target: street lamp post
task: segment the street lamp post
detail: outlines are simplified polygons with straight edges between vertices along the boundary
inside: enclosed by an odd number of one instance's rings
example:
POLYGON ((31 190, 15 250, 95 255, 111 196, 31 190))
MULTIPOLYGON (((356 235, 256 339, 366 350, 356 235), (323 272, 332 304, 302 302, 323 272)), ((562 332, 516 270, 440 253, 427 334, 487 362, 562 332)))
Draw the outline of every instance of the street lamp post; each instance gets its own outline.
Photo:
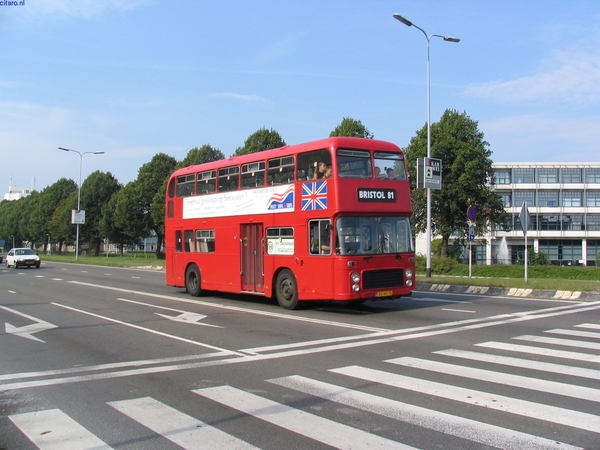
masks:
MULTIPOLYGON (((423 33, 427 41, 427 159, 431 158, 431 121, 430 88, 431 84, 430 79, 430 42, 432 37, 437 37, 441 38, 445 41, 458 43, 460 39, 455 37, 439 35, 435 34, 429 35, 421 28, 411 22, 395 12, 393 17, 407 26, 413 26, 423 33)), ((431 220, 431 188, 427 188, 427 225, 426 232, 427 256, 426 275, 429 279, 431 276, 431 220)))
MULTIPOLYGON (((106 153, 102 151, 88 152, 80 152, 76 150, 64 148, 62 147, 58 147, 59 150, 70 152, 74 152, 78 154, 80 158, 79 171, 78 197, 77 204, 77 210, 80 210, 81 193, 82 163, 83 155, 88 154, 102 154, 106 153)), ((80 259, 79 258, 79 223, 76 224, 76 260, 80 259)))

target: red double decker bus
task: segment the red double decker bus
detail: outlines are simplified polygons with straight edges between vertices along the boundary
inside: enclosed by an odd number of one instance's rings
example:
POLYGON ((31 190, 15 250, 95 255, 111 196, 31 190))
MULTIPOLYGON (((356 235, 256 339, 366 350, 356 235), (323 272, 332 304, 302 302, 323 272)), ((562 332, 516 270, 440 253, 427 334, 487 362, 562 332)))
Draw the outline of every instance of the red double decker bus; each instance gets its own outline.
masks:
POLYGON ((336 137, 308 143, 284 147, 184 168, 173 173, 167 187, 165 231, 166 249, 166 284, 186 288, 191 295, 198 296, 205 290, 255 294, 274 297, 283 308, 294 309, 302 302, 313 300, 356 302, 410 295, 415 286, 415 256, 410 224, 411 208, 410 190, 404 155, 396 145, 382 141, 358 138, 336 137))

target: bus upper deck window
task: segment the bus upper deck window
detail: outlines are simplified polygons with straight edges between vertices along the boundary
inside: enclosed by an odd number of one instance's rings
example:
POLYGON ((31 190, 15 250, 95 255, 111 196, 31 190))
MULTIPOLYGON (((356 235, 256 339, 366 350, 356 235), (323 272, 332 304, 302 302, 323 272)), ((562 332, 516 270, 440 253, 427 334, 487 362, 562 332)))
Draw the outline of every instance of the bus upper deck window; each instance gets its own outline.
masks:
POLYGON ((375 151, 374 154, 374 159, 376 170, 376 177, 385 180, 392 180, 405 181, 407 178, 403 155, 399 153, 375 151))
POLYGON ((309 180, 325 178, 331 175, 331 169, 327 173, 326 168, 327 166, 331 167, 331 155, 329 150, 324 149, 322 150, 312 151, 299 154, 298 156, 297 179, 299 181, 309 181, 309 180))
POLYGON ((339 177, 344 178, 355 178, 366 179, 372 177, 372 167, 370 155, 370 152, 365 150, 345 149, 338 149, 337 154, 337 158, 339 177))

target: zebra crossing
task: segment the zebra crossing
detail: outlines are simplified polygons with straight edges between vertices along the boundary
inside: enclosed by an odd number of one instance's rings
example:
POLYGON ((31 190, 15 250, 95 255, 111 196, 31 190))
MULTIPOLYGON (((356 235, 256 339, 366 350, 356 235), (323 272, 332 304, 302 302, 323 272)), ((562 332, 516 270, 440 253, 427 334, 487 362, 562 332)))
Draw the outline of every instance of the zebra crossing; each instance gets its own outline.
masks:
MULTIPOLYGON (((298 375, 267 379, 265 389, 259 394, 228 385, 216 386, 192 390, 194 395, 256 420, 290 432, 289 442, 293 444, 294 434, 337 449, 414 449, 412 437, 396 432, 391 440, 390 434, 366 427, 361 428, 327 418, 318 409, 294 407, 289 395, 303 395, 365 415, 365 422, 375 422, 378 417, 398 422, 398 429, 420 429, 419 433, 435 433, 491 448, 522 450, 575 450, 589 444, 590 436, 594 442, 600 442, 600 358, 596 351, 600 348, 600 325, 585 323, 566 329, 552 329, 538 335, 515 336, 508 342, 491 341, 474 344, 472 349, 447 349, 433 352, 428 359, 406 356, 385 360, 385 370, 354 365, 330 369, 327 378, 335 377, 336 384, 298 375), (496 414, 503 419, 491 423, 402 401, 408 392, 485 411, 485 417, 496 414), (588 442, 562 442, 546 431, 550 427, 564 427, 588 442), (358 379, 383 389, 388 395, 380 396, 347 386, 358 379), (541 435, 529 434, 507 424, 518 424, 521 418, 547 425, 534 428, 541 435), (268 385, 280 387, 290 392, 281 402, 268 398, 268 385), (544 403, 522 398, 527 393, 543 394, 544 403), (569 409, 567 398, 583 402, 582 410, 569 409), (511 388, 512 396, 500 395, 494 392, 498 386, 511 388), (444 382, 430 380, 432 374, 442 374, 444 382), (474 387, 465 387, 471 379, 474 387)), ((183 449, 258 449, 263 441, 249 442, 220 429, 217 423, 211 423, 211 411, 198 410, 196 418, 148 396, 106 403, 119 415, 126 416, 183 449)), ((10 420, 41 450, 97 449, 102 450, 120 447, 120 442, 109 445, 59 409, 11 415, 10 420)))

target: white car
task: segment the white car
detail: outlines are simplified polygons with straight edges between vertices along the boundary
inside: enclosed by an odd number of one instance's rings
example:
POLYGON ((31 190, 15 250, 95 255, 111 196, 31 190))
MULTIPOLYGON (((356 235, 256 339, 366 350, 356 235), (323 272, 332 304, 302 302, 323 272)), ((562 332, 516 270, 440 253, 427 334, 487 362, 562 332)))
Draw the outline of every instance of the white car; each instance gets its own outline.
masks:
POLYGON ((13 266, 17 269, 19 266, 30 267, 34 266, 39 269, 41 262, 40 257, 32 250, 28 248, 12 248, 6 256, 6 262, 7 268, 13 266))

